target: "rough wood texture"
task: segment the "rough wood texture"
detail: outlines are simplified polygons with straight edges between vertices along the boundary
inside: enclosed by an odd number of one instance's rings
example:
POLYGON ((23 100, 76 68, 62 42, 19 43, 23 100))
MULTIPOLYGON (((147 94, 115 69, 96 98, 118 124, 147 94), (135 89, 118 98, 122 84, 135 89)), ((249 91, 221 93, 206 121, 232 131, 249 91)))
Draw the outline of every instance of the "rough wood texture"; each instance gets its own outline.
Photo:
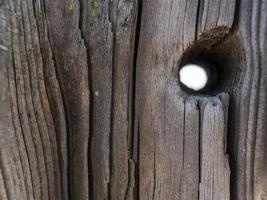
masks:
POLYGON ((200 153, 200 176, 199 195, 199 199, 204 200, 213 200, 217 199, 219 200, 230 199, 230 171, 229 164, 228 155, 225 155, 226 130, 225 126, 227 123, 226 119, 223 119, 227 116, 228 108, 228 101, 222 102, 217 98, 211 99, 204 99, 201 103, 201 116, 200 153))
POLYGON ((263 200, 267 199, 267 70, 267 2, 262 0, 70 0, 0 0, 0 199, 17 200, 33 199, 48 200, 58 199, 91 200, 131 200, 140 199, 163 200, 186 199, 191 200, 204 199, 263 200), (203 94, 192 94, 182 88, 178 80, 178 69, 185 62, 209 60, 219 70, 218 85, 214 89, 203 94))

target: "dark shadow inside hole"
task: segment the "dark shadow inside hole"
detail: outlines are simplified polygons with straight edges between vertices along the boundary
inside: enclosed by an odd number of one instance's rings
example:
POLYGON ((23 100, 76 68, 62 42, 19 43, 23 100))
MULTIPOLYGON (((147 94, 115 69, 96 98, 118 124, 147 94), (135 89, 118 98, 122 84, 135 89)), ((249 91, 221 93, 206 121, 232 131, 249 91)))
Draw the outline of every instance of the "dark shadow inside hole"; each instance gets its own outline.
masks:
POLYGON ((221 92, 226 92, 230 93, 238 87, 241 79, 242 66, 240 66, 240 51, 239 51, 236 38, 231 36, 226 39, 222 40, 210 39, 212 40, 204 40, 197 43, 188 49, 184 54, 179 63, 178 76, 180 81, 179 72, 182 67, 188 64, 194 64, 202 66, 209 69, 210 73, 208 74, 208 78, 209 82, 206 87, 198 91, 195 91, 185 86, 183 83, 179 82, 180 87, 186 94, 199 95, 215 95, 221 92))

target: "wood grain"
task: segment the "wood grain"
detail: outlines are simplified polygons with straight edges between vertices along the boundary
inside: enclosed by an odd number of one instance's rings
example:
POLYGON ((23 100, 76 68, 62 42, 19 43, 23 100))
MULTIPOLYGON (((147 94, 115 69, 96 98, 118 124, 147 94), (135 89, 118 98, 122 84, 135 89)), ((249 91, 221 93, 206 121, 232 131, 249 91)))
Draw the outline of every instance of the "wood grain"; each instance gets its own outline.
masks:
POLYGON ((204 99, 201 103, 201 113, 200 148, 200 174, 199 195, 199 199, 207 200, 212 199, 230 199, 230 171, 228 155, 226 155, 225 143, 226 139, 225 124, 227 124, 227 119, 223 118, 227 116, 228 108, 228 102, 223 102, 227 105, 225 105, 217 98, 212 98, 210 99, 204 99), (224 111, 224 107, 226 108, 224 111))
POLYGON ((176 199, 187 200, 208 199, 259 200, 267 199, 267 135, 266 97, 267 81, 266 54, 267 36, 267 2, 263 0, 60 0, 0 0, 0 199, 17 200, 33 199, 44 200, 62 199, 95 200, 176 199), (208 61, 216 67, 219 73, 217 86, 210 90, 200 94, 184 90, 178 79, 179 67, 187 62, 208 61))

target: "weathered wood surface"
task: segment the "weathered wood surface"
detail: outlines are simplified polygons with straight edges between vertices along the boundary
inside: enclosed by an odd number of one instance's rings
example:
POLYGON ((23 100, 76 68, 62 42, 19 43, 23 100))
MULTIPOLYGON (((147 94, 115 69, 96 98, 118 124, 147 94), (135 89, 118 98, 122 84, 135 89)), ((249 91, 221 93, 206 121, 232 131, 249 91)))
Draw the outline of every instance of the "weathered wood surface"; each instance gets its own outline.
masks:
POLYGON ((227 115, 228 103, 228 97, 223 96, 223 101, 222 102, 217 98, 207 99, 209 100, 204 99, 201 105, 201 115, 200 146, 200 174, 199 195, 199 199, 203 200, 216 199, 230 199, 230 172, 228 156, 224 154, 227 152, 225 148, 226 132, 225 126, 228 122, 224 119, 227 115), (223 111, 225 107, 226 111, 223 111))
POLYGON ((165 200, 180 199, 267 200, 267 67, 267 1, 263 0, 81 0, 0 0, 0 199, 19 200, 31 199, 110 200, 160 199, 165 200), (178 70, 180 65, 194 59, 204 58, 216 63, 221 74, 216 88, 204 95, 190 94, 182 90, 178 78, 178 70))

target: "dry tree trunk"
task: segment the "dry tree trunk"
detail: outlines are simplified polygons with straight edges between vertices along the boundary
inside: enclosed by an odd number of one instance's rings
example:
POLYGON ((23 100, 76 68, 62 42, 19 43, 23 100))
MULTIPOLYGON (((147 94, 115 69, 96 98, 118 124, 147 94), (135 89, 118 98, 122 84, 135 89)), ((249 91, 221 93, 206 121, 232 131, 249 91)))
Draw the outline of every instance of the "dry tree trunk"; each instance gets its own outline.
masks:
POLYGON ((262 0, 47 0, 0 0, 0 199, 19 200, 33 199, 40 200, 66 199, 77 200, 133 200, 137 199, 166 200, 209 200, 262 200, 267 199, 267 73, 267 1, 262 0), (195 62, 210 62, 218 70, 218 83, 213 89, 202 93, 193 93, 182 87, 178 79, 178 71, 183 64, 195 62))

